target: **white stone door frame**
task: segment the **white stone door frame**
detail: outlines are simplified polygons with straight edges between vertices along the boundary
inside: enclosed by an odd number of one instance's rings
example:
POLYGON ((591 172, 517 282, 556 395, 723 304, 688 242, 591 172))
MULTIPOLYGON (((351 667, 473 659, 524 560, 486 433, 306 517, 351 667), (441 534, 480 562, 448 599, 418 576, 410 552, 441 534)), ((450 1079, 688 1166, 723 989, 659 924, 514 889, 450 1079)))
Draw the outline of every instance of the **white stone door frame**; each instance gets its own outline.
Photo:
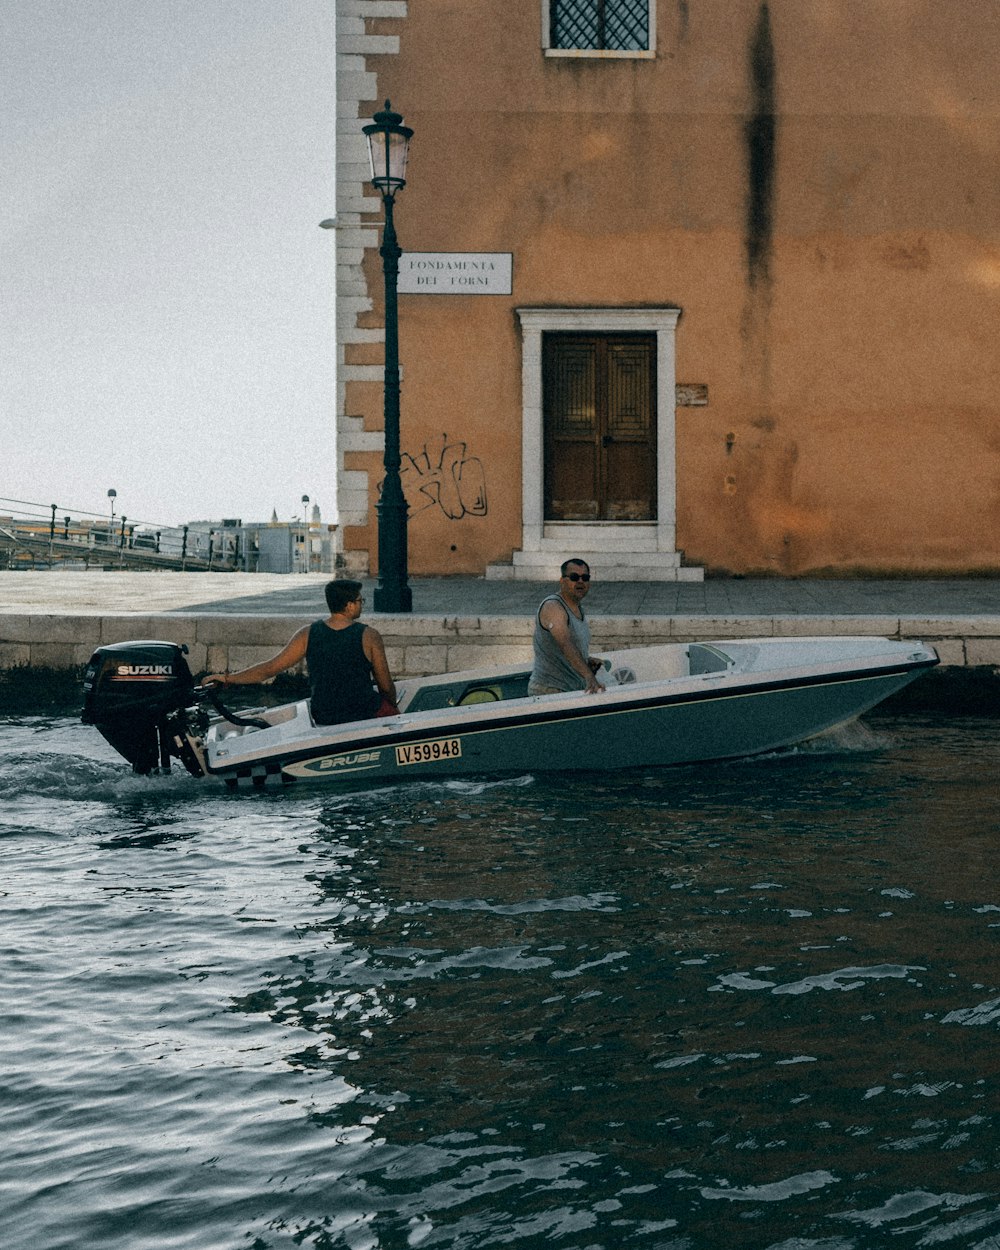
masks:
MULTIPOLYGON (((657 345, 656 405, 657 409, 657 443, 655 551, 674 553, 676 542, 676 384, 675 349, 676 327, 681 311, 678 307, 630 308, 555 308, 516 308, 522 332, 522 551, 543 551, 545 532, 544 501, 544 440, 542 335, 546 332, 655 333, 657 345)), ((619 540, 634 523, 601 523, 611 533, 617 525, 619 540)), ((642 527, 648 534, 655 528, 651 525, 642 527)))

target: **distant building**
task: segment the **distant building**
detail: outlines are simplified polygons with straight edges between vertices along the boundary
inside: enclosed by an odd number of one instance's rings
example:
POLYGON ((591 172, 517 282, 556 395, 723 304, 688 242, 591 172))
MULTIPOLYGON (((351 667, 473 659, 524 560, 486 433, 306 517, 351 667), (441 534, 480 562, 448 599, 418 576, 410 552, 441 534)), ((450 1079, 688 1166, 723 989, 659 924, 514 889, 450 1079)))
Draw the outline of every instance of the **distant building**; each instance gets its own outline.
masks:
POLYGON ((406 188, 398 197, 403 480, 408 502, 411 572, 548 578, 567 553, 589 558, 600 577, 697 578, 705 570, 736 574, 957 573, 1000 569, 1000 361, 996 338, 1000 24, 994 0, 803 4, 801 0, 508 0, 480 3, 338 0, 338 502, 345 564, 374 572, 377 557, 375 509, 382 473, 382 203, 370 183, 362 127, 387 97, 414 130, 406 188))
POLYGON ((247 571, 279 573, 320 572, 334 575, 338 568, 338 530, 336 525, 322 523, 319 506, 314 505, 308 522, 300 521, 282 522, 273 520, 269 523, 243 525, 240 531, 243 543, 243 566, 247 571))

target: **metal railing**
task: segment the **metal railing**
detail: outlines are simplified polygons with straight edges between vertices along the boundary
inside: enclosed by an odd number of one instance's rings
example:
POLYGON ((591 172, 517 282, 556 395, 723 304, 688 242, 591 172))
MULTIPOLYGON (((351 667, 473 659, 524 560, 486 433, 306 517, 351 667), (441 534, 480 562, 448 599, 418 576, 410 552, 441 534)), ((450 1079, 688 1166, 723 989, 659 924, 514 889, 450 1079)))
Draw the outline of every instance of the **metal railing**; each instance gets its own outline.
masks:
POLYGON ((0 567, 44 567, 71 561, 103 567, 180 569, 193 571, 250 569, 243 528, 224 526, 170 526, 128 519, 126 515, 117 517, 0 497, 0 567))

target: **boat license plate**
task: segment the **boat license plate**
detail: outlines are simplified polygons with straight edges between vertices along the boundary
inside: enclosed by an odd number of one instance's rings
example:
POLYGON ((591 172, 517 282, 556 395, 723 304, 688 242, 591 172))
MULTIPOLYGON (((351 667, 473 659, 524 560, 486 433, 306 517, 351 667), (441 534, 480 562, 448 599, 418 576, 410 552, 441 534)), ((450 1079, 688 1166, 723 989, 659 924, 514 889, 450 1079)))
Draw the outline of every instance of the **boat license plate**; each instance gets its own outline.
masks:
POLYGON ((445 761, 462 756, 461 738, 443 738, 402 745, 395 748, 397 766, 404 766, 436 761, 445 761))

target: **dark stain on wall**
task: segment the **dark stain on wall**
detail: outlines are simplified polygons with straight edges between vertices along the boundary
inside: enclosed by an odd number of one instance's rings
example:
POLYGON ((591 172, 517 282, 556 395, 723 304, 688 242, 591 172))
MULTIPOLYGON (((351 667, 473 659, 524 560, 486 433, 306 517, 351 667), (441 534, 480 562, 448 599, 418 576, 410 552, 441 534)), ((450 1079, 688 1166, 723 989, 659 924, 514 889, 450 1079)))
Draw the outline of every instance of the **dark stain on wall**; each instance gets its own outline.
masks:
POLYGON ((769 283, 773 235, 776 153, 776 71, 769 8, 766 2, 761 5, 749 49, 750 109, 745 128, 748 168, 746 231, 746 248, 748 276, 751 287, 769 283))

